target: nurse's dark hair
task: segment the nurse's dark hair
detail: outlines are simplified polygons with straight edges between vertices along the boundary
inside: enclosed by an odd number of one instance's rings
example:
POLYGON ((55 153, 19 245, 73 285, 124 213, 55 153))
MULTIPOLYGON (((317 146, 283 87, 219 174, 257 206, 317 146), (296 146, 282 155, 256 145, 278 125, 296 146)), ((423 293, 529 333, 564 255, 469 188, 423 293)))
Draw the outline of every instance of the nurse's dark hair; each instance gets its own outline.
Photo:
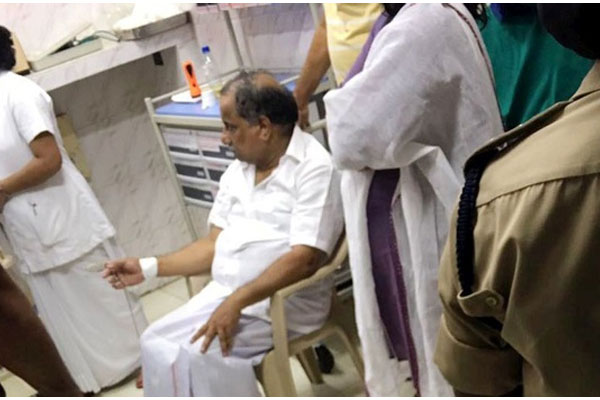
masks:
POLYGON ((405 4, 406 3, 382 3, 383 6, 386 13, 388 17, 388 20, 392 20, 405 4))
MULTIPOLYGON (((484 3, 464 3, 464 5, 472 16, 483 28, 487 23, 487 15, 484 3)), ((388 17, 388 20, 392 20, 405 4, 406 3, 381 3, 388 17)))
POLYGON ((235 105, 237 114, 251 124, 255 124, 259 122, 259 117, 264 116, 268 118, 272 124, 281 126, 283 133, 291 135, 295 124, 298 118, 297 104, 291 92, 282 85, 262 85, 258 83, 257 78, 266 75, 275 79, 272 74, 264 70, 244 70, 226 83, 222 88, 221 95, 225 95, 233 91, 235 95, 235 105))
POLYGON ((3 26, 0 26, 0 70, 11 70, 14 66, 16 62, 15 57, 15 51, 13 47, 13 42, 11 37, 11 33, 8 29, 3 26))
POLYGON ((462 3, 467 9, 471 15, 476 21, 482 29, 487 24, 488 18, 485 3, 462 3))

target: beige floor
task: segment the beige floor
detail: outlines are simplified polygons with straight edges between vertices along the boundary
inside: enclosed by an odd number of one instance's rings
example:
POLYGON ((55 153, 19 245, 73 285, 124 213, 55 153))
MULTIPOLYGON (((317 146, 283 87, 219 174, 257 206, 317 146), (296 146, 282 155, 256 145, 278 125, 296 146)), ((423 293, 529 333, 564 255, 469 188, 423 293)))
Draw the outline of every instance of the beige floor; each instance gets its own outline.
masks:
MULTIPOLYGON (((325 383, 318 385, 312 385, 309 381, 297 360, 292 359, 292 371, 299 396, 365 396, 363 385, 348 355, 337 340, 331 340, 326 343, 335 355, 336 364, 333 373, 324 376, 325 383)), ((142 301, 145 312, 150 322, 154 321, 187 301, 188 297, 184 280, 181 279, 143 296, 142 301)), ((36 392, 20 379, 5 371, 0 374, 0 380, 5 388, 8 396, 28 397, 36 392)), ((135 388, 134 377, 100 393, 104 397, 143 397, 143 391, 135 388)), ((414 396, 414 391, 411 384, 406 382, 403 396, 414 396)), ((351 311, 349 317, 351 323, 351 311)))

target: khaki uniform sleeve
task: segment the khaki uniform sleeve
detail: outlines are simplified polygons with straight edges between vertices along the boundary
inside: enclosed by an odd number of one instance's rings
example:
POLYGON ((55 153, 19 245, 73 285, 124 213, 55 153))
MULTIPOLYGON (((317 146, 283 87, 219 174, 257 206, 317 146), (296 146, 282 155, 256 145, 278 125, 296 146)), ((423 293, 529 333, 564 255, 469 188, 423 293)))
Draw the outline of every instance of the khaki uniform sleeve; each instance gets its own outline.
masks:
MULTIPOLYGON (((453 224, 442 258, 440 270, 439 285, 440 294, 444 309, 434 359, 444 376, 453 388, 464 393, 481 395, 498 396, 509 392, 521 383, 521 358, 502 338, 500 332, 476 316, 498 316, 497 311, 501 309, 504 302, 501 295, 491 290, 474 291, 472 295, 459 299, 460 288, 457 277, 455 245, 455 225, 453 224)), ((457 218, 455 213, 453 221, 457 218)))
POLYGON ((523 383, 524 395, 545 396, 584 396, 598 394, 600 382, 597 378, 600 347, 597 343, 600 330, 600 307, 597 298, 600 276, 598 269, 598 252, 600 242, 600 174, 590 174, 535 184, 499 197, 478 206, 475 231, 475 279, 472 296, 460 297, 456 266, 454 226, 440 268, 440 293, 444 308, 443 322, 434 359, 449 383, 462 392, 489 395, 501 395, 523 383), (493 318, 502 323, 500 331, 485 324, 485 318, 493 318))

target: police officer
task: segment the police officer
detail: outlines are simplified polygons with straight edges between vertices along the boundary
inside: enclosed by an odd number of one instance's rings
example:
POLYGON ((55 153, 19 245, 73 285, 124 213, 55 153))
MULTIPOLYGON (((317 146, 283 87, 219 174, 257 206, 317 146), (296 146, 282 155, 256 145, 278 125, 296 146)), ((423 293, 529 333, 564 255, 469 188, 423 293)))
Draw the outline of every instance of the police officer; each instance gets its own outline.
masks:
MULTIPOLYGON (((596 62, 574 96, 569 101, 561 102, 477 151, 465 165, 465 182, 458 209, 453 218, 450 237, 441 262, 439 286, 444 312, 434 360, 458 394, 498 395, 523 393, 528 396, 584 396, 600 394, 600 340, 600 303, 596 294, 600 285, 597 256, 600 243, 600 61, 596 62)), ((590 59, 600 60, 600 4, 545 4, 539 6, 540 16, 546 28, 563 45, 590 59)))

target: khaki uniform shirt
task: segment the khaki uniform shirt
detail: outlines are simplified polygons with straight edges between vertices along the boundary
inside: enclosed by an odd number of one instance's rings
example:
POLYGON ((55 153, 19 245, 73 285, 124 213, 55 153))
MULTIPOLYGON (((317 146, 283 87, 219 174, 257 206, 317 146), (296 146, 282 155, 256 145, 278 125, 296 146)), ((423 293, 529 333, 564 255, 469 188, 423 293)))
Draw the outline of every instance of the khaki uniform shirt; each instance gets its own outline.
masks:
POLYGON ((434 360, 450 384, 462 392, 486 395, 501 395, 522 384, 525 395, 536 396, 567 395, 600 395, 600 61, 596 63, 571 101, 558 104, 480 150, 500 145, 515 137, 526 136, 521 142, 505 151, 486 168, 481 180, 476 205, 474 276, 473 294, 461 297, 456 264, 456 212, 453 218, 449 239, 441 263, 439 281, 440 295, 445 308, 434 360), (501 330, 493 328, 480 317, 492 317, 501 323, 501 330))

